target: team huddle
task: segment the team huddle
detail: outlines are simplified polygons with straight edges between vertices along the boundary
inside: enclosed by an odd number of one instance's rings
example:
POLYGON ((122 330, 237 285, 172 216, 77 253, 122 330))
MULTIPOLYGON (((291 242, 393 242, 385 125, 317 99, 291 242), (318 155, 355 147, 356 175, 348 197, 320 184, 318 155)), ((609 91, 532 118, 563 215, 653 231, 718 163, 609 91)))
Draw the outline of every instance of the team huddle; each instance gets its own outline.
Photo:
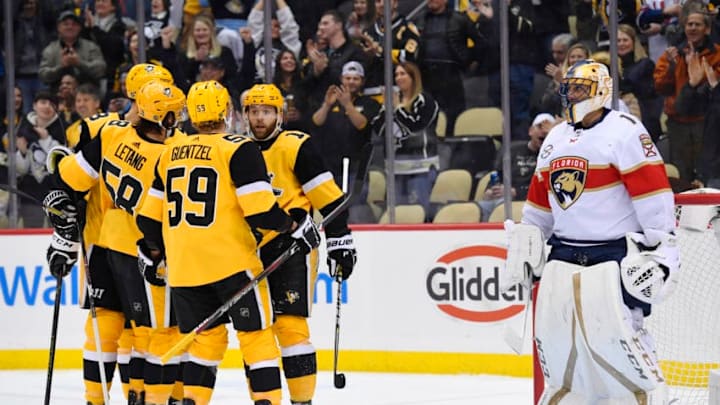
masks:
MULTIPOLYGON (((281 360, 292 404, 312 404, 318 363, 306 320, 311 314, 312 293, 317 272, 320 235, 310 215, 313 209, 328 216, 345 198, 305 133, 282 130, 283 97, 275 85, 255 85, 242 100, 248 134, 231 134, 232 103, 228 91, 216 81, 196 82, 185 95, 175 86, 168 70, 151 64, 137 64, 127 76, 127 96, 134 102, 126 115, 98 114, 83 121, 71 149, 57 148, 48 156, 48 167, 53 173, 54 187, 44 200, 54 231, 47 257, 53 275, 67 276, 80 255, 91 289, 84 306, 94 305, 94 312, 88 315, 83 356, 86 403, 93 405, 107 404, 109 387, 117 366, 128 404, 209 404, 218 368, 228 345, 227 323, 231 322, 240 343, 250 396, 256 405, 277 405, 281 403, 281 360), (292 245, 300 250, 228 309, 221 317, 198 333, 179 355, 160 360, 172 347, 255 278, 292 245), (178 129, 186 114, 198 134, 188 135, 178 129)), ((340 281, 349 278, 357 259, 346 213, 342 212, 325 225, 330 273, 340 281)))

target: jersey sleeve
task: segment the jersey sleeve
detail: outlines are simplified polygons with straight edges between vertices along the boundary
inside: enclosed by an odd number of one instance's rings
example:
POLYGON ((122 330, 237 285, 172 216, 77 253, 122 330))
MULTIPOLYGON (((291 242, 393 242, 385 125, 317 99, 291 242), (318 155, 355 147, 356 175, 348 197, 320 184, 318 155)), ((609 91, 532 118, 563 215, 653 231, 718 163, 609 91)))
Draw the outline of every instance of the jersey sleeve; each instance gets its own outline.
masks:
POLYGON ((629 135, 621 139, 621 144, 615 149, 618 168, 621 174, 621 179, 631 198, 639 221, 643 229, 654 229, 668 232, 674 229, 674 200, 670 185, 665 171, 664 162, 650 136, 636 118, 621 115, 621 117, 629 120, 632 130, 629 135))
POLYGON ((299 147, 294 167, 294 172, 302 188, 303 192, 308 198, 314 208, 321 210, 329 204, 342 197, 343 193, 335 182, 332 174, 324 165, 322 158, 312 142, 306 139, 299 147))
POLYGON ((159 222, 162 222, 163 207, 165 188, 160 172, 159 167, 162 158, 162 154, 155 167, 153 183, 144 201, 138 212, 138 216, 142 216, 159 222))
POLYGON ((58 166, 58 170, 59 176, 62 182, 76 191, 87 191, 99 181, 99 173, 102 156, 102 148, 101 137, 97 136, 77 153, 66 157, 61 160, 58 166))
MULTIPOLYGON (((306 141, 300 145, 295 164, 294 171, 303 190, 314 208, 319 210, 322 215, 326 216, 336 208, 344 200, 344 194, 335 182, 331 173, 325 168, 322 158, 312 142, 306 141)), ((326 235, 333 237, 346 234, 350 231, 347 225, 348 214, 346 210, 339 214, 336 218, 325 226, 326 235)))
POLYGON ((236 188, 236 194, 237 200, 243 211, 246 219, 252 227, 265 229, 276 230, 283 232, 287 230, 293 222, 290 218, 279 206, 268 177, 266 164, 261 152, 255 143, 249 141, 241 144, 234 152, 230 160, 230 170, 231 178, 236 188))
POLYGON ((537 226, 542 230, 544 237, 548 238, 552 234, 552 230, 554 222, 550 206, 549 197, 549 169, 546 167, 538 167, 534 175, 531 180, 527 196, 527 199, 522 212, 522 223, 531 224, 537 226))

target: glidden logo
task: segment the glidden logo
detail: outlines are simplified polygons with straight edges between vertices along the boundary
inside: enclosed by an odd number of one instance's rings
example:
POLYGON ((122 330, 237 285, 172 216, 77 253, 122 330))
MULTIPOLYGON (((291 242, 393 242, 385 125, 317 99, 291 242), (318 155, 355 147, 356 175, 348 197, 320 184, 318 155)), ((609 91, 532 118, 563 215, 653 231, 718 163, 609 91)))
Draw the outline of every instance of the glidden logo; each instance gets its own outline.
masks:
POLYGON ((437 303, 437 307, 443 312, 455 318, 473 322, 493 322, 507 319, 523 311, 524 307, 523 289, 516 285, 500 295, 498 275, 500 267, 504 268, 504 262, 507 253, 506 248, 502 247, 486 245, 477 245, 460 248, 449 252, 441 256, 428 274, 426 280, 426 289, 429 296, 437 303))

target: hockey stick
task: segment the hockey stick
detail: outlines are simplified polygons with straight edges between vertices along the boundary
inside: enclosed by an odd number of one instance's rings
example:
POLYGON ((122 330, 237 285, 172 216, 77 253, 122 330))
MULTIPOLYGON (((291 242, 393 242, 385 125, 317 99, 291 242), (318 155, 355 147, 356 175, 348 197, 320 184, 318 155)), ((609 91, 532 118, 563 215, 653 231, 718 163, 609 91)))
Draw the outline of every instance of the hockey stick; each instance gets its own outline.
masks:
POLYGON ((107 380, 105 368, 105 363, 102 356, 103 355, 101 345, 98 319, 93 295, 94 289, 92 286, 92 282, 89 265, 83 249, 84 243, 82 232, 79 232, 80 238, 80 249, 79 254, 82 259, 82 264, 84 268, 87 294, 95 343, 98 360, 99 373, 101 382, 104 401, 105 404, 109 404, 109 394, 107 384, 107 380))
MULTIPOLYGON (((284 263, 300 249, 297 243, 293 242, 289 248, 285 251, 253 279, 240 289, 214 312, 196 326, 193 330, 186 334, 160 358, 161 362, 165 364, 172 358, 184 350, 194 339, 197 335, 205 330, 225 313, 243 297, 284 263)), ((372 144, 367 144, 361 151, 361 158, 353 187, 351 191, 337 207, 324 218, 321 223, 322 228, 332 221, 342 212, 348 208, 354 195, 360 194, 372 155, 372 144)))
POLYGON ((54 363, 56 343, 58 325, 59 321, 59 313, 63 282, 62 277, 56 277, 57 283, 54 302, 53 319, 52 321, 51 336, 49 354, 49 359, 45 393, 45 399, 44 404, 49 405, 51 392, 54 363))
MULTIPOLYGON (((335 330, 334 342, 333 361, 333 384, 336 389, 341 389, 345 387, 346 383, 345 374, 337 372, 338 368, 339 348, 340 326, 341 303, 342 285, 343 284, 342 277, 342 270, 340 267, 339 272, 340 278, 335 280, 338 283, 336 297, 336 307, 335 330)), ((343 192, 347 192, 347 181, 349 165, 349 158, 343 158, 342 188, 343 192)))
POLYGON ((524 281, 518 284, 518 288, 524 288, 527 292, 527 296, 525 300, 525 308, 524 310, 522 331, 520 335, 513 329, 508 326, 505 327, 503 339, 517 355, 521 354, 523 347, 527 331, 527 326, 528 314, 530 311, 533 284, 532 277, 532 271, 526 263, 527 268, 526 269, 528 274, 524 281))
MULTIPOLYGON (((101 380, 103 395, 106 404, 109 404, 109 394, 107 388, 107 381, 101 347, 99 329, 94 299, 92 295, 94 290, 92 286, 91 277, 89 273, 89 268, 83 249, 84 243, 81 229, 78 223, 78 231, 80 247, 79 255, 82 259, 82 263, 84 267, 85 277, 93 330, 98 358, 99 366, 99 371, 101 380)), ((5 184, 0 184, 0 189, 13 193, 28 199, 34 202, 53 214, 63 218, 67 215, 60 210, 45 205, 35 197, 29 194, 5 184)), ((51 353, 54 353, 54 347, 51 347, 51 353)), ((55 324, 56 320, 54 317, 53 321, 55 324)), ((49 370, 50 375, 53 370, 49 370)), ((50 367, 53 367, 51 361, 50 367)), ((52 327, 56 328, 57 324, 52 327)))
POLYGON ((8 192, 13 193, 30 200, 39 205, 51 213, 60 217, 65 217, 65 213, 55 208, 51 207, 45 206, 42 201, 39 200, 35 197, 27 193, 12 187, 12 186, 5 184, 0 184, 0 189, 4 190, 8 192))
MULTIPOLYGON (((341 295, 343 282, 338 280, 336 303, 335 333, 334 346, 333 375, 334 388, 341 389, 345 387, 346 383, 345 373, 338 373, 339 342, 340 326, 341 295)), ((342 273, 342 269, 340 269, 340 276, 342 273)))

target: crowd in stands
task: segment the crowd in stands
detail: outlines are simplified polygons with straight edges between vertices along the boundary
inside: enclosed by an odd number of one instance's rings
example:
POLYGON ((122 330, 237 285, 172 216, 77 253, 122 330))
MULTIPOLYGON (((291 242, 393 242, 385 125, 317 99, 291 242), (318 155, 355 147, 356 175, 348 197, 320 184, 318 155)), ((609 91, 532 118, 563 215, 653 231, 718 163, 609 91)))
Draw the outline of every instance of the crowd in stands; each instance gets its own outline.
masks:
MULTIPOLYGON (((9 141, 6 128, 15 127, 16 170, 19 189, 41 200, 47 189, 44 155, 53 145, 69 143, 79 120, 103 111, 124 111, 130 104, 124 93, 124 81, 129 68, 140 61, 139 43, 145 41, 146 61, 168 67, 182 91, 199 80, 216 80, 228 87, 236 108, 235 131, 243 132, 241 94, 255 83, 274 82, 282 91, 286 102, 284 127, 309 132, 340 185, 343 156, 355 161, 361 145, 371 141, 376 147, 372 169, 385 173, 384 103, 384 0, 145 0, 144 27, 137 26, 135 0, 7 0, 12 2, 13 59, 4 50, 1 70, 4 92, 15 91, 15 122, 8 123, 4 96, 1 101, 0 183, 7 184, 9 141), (264 49, 264 1, 272 1, 271 49, 264 49), (7 60, 14 60, 15 89, 6 89, 7 60)), ((610 64, 607 6, 604 1, 564 0, 508 0, 509 42, 509 71, 500 71, 499 0, 386 0, 391 2, 394 75, 393 126, 397 204, 421 205, 427 223, 438 210, 431 198, 439 173, 456 168, 469 171, 473 185, 467 199, 481 206, 486 221, 504 191, 498 183, 486 188, 481 181, 488 172, 501 171, 498 138, 454 134, 457 118, 467 109, 501 107, 500 78, 509 75, 513 197, 522 201, 538 146, 554 124, 562 121, 563 107, 557 90, 565 72, 577 60, 591 58, 610 64)), ((667 161, 678 168, 677 190, 720 184, 718 128, 720 51, 715 5, 704 0, 619 0, 617 46, 620 68, 620 109, 640 118, 667 161)), ((24 227, 40 227, 47 224, 37 202, 22 196, 19 211, 24 227)), ((384 207, 381 201, 366 202, 369 184, 353 217, 354 222, 376 222, 384 207)), ((0 190, 0 228, 6 223, 8 194, 0 190)))

